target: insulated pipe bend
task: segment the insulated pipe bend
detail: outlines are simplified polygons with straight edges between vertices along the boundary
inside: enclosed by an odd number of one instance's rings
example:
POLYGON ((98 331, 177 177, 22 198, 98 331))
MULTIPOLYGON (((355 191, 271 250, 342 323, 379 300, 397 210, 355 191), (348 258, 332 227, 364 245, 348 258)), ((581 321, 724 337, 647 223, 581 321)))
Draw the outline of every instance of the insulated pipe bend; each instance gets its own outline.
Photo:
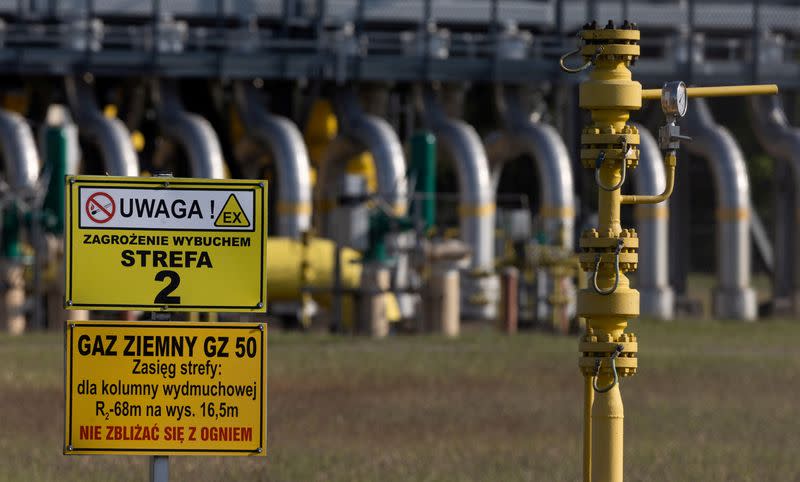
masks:
POLYGON ((308 154, 302 135, 296 125, 287 118, 271 114, 264 108, 258 92, 254 87, 241 83, 236 83, 235 90, 237 104, 243 115, 248 133, 264 146, 272 152, 278 176, 278 236, 297 238, 310 228, 312 191, 310 177, 310 166, 308 154))
POLYGON ((89 86, 82 81, 72 78, 67 78, 66 82, 67 94, 79 131, 97 145, 100 151, 106 173, 115 176, 138 176, 140 171, 138 157, 131 141, 129 131, 121 120, 114 118, 108 118, 101 113, 94 95, 89 86))
POLYGON ((530 112, 525 110, 520 89, 507 86, 499 87, 498 106, 504 118, 505 128, 503 132, 489 136, 486 144, 495 143, 499 145, 487 147, 491 164, 493 184, 496 190, 503 167, 507 161, 520 154, 527 153, 533 158, 540 178, 539 184, 542 194, 542 207, 539 213, 545 221, 545 231, 553 242, 561 239, 561 245, 571 249, 573 245, 573 232, 575 213, 575 201, 571 162, 565 145, 557 130, 552 126, 533 120, 530 112))
POLYGON ((717 268, 718 284, 715 290, 715 315, 719 317, 750 320, 755 319, 757 310, 754 293, 750 285, 750 195, 749 180, 743 155, 738 145, 728 130, 716 124, 704 99, 693 99, 685 119, 688 133, 693 139, 684 145, 690 153, 705 158, 710 164, 716 190, 717 204, 717 268))
MULTIPOLYGON (((754 132, 760 144, 770 156, 789 162, 795 186, 800 186, 800 129, 791 126, 786 116, 779 96, 753 96, 748 99, 754 132)), ((796 197, 799 205, 800 197, 796 197)))
POLYGON ((0 144, 2 148, 6 181, 12 191, 34 189, 38 179, 40 167, 40 161, 30 126, 20 114, 0 109, 0 144))
POLYGON ((337 95, 334 102, 339 124, 340 133, 329 147, 325 162, 321 167, 320 177, 323 181, 324 198, 329 198, 335 194, 330 191, 335 189, 336 182, 344 171, 344 162, 364 149, 370 152, 374 160, 378 187, 378 195, 382 201, 389 205, 394 214, 403 215, 407 212, 408 199, 405 156, 401 142, 389 123, 382 118, 363 112, 353 91, 347 90, 337 95))
MULTIPOLYGON (((786 117, 781 100, 779 96, 753 96, 748 99, 749 109, 753 128, 759 143, 769 155, 787 164, 791 173, 791 181, 795 190, 800 189, 800 129, 792 126, 786 117)), ((800 288, 800 255, 791 252, 789 257, 794 258, 787 268, 776 267, 775 291, 793 291, 792 296, 795 313, 800 313, 800 296, 797 292, 800 288)), ((788 236, 776 235, 775 242, 776 253, 780 248, 787 249, 783 243, 789 242, 789 246, 797 243, 800 238, 800 223, 794 223, 792 227, 787 227, 788 236)), ((793 212, 796 217, 800 211, 800 195, 795 194, 793 212)))
POLYGON ((450 153, 457 165, 461 207, 460 220, 463 240, 472 248, 471 268, 489 270, 493 268, 495 194, 491 180, 486 152, 475 129, 464 121, 448 118, 431 91, 424 93, 424 110, 426 121, 443 148, 450 153))
POLYGON ((224 162, 218 137, 209 122, 201 116, 186 111, 179 98, 175 85, 170 82, 162 82, 158 84, 159 112, 159 123, 164 134, 180 144, 184 149, 187 155, 189 163, 190 176, 198 178, 220 179, 224 178, 224 162))
MULTIPOLYGON (((669 285, 668 242, 669 235, 668 226, 669 201, 664 201, 658 204, 642 204, 634 207, 640 243, 638 272, 637 276, 641 302, 641 313, 645 316, 660 319, 672 319, 674 314, 674 294, 669 285)), ((633 179, 636 194, 649 195, 662 192, 667 184, 662 154, 655 138, 643 125, 633 123, 639 132, 640 142, 640 160, 633 179)))

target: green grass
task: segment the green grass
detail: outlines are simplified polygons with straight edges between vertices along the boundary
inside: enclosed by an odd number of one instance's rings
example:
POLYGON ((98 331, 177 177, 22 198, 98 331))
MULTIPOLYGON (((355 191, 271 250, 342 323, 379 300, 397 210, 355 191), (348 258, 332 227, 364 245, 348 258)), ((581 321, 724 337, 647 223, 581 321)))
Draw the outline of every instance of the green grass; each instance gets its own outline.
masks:
MULTIPOLYGON (((171 480, 196 482, 226 480, 315 481, 517 481, 572 481, 580 479, 581 383, 577 368, 577 339, 533 332, 506 338, 483 328, 472 328, 458 341, 432 337, 396 337, 382 341, 320 335, 270 333, 268 458, 262 459, 207 457, 171 457, 171 480)), ((627 481, 800 481, 800 412, 797 408, 797 383, 800 372, 800 322, 724 323, 710 321, 659 323, 637 321, 630 324, 640 341, 640 374, 623 382, 626 419, 625 472, 627 481)), ((0 337, 0 481, 73 481, 147 480, 147 457, 61 456, 63 432, 63 351, 61 334, 38 334, 17 338, 0 337)))

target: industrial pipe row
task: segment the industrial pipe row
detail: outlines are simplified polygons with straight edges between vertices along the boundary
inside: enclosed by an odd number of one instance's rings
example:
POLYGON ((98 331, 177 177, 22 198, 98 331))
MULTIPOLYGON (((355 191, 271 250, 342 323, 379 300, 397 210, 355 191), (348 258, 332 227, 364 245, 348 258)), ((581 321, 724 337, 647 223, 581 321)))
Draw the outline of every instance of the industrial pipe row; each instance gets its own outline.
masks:
MULTIPOLYGON (((504 123, 483 141, 472 126, 447 114, 438 93, 430 88, 421 91, 420 114, 425 126, 435 135, 442 149, 456 165, 460 195, 460 234, 471 250, 462 285, 462 312, 466 318, 495 318, 499 291, 494 269, 495 193, 504 164, 524 154, 534 160, 542 196, 541 216, 545 233, 550 242, 572 248, 576 206, 570 157, 558 132, 523 107, 522 92, 517 86, 498 89, 497 106, 504 123)), ((715 123, 703 100, 694 100, 685 123, 695 139, 686 148, 710 163, 718 200, 718 283, 714 290, 714 316, 747 320, 756 318, 755 294, 750 285, 750 200, 748 179, 742 154, 731 134, 715 123)), ((367 150, 373 157, 377 179, 377 200, 398 216, 408 211, 408 184, 405 154, 399 137, 386 120, 363 111, 354 89, 342 89, 333 100, 341 131, 328 147, 319 174, 319 196, 334 199, 348 159, 367 150)), ((278 179, 278 235, 297 239, 311 227, 312 189, 308 151, 298 127, 288 119, 268 112, 260 91, 247 82, 234 84, 234 98, 248 135, 273 157, 278 179)), ((225 166, 218 137, 208 121, 186 110, 172 81, 157 81, 154 86, 159 125, 164 135, 184 148, 189 161, 189 174, 194 177, 224 178, 225 166)), ((67 78, 65 87, 71 111, 79 132, 100 151, 105 172, 110 175, 139 176, 139 160, 123 121, 103 115, 90 84, 81 79, 67 78)), ((669 285, 667 256, 668 204, 637 207, 636 214, 642 244, 639 281, 643 315, 666 320, 674 317, 674 294, 669 285)), ((35 188, 41 165, 30 128, 20 115, 0 110, 0 136, 7 183, 12 190, 35 188)), ((753 98, 750 106, 757 134, 770 154, 790 163, 796 186, 800 184, 800 134, 789 125, 776 98, 753 98)), ((642 126, 637 126, 641 137, 639 170, 633 178, 636 194, 660 193, 665 183, 663 161, 655 140, 642 126)), ((794 273, 800 271, 800 261, 795 261, 794 273)))

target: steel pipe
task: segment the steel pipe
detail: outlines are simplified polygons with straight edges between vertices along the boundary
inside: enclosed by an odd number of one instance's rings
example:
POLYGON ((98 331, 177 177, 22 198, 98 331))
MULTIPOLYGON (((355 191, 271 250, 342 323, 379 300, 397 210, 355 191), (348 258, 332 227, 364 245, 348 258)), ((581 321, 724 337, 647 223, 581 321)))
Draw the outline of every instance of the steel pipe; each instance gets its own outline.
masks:
POLYGON ((40 162, 31 128, 22 116, 16 113, 0 109, 0 146, 3 156, 6 181, 12 191, 21 190, 29 190, 35 188, 39 176, 40 162))
POLYGON ((209 122, 199 115, 186 111, 181 101, 175 83, 171 81, 158 81, 156 85, 156 92, 160 127, 165 136, 180 144, 186 152, 189 163, 189 176, 199 178, 220 179, 224 178, 224 161, 218 137, 209 122))
MULTIPOLYGON (((668 234, 669 200, 656 204, 642 204, 634 206, 634 213, 639 233, 639 242, 638 289, 640 293, 640 308, 642 316, 663 320, 674 319, 674 292, 669 285, 668 234)), ((639 164, 633 177, 635 193, 645 195, 662 192, 666 185, 663 157, 658 145, 651 133, 643 125, 631 124, 638 129, 640 140, 639 164)))
MULTIPOLYGON (((795 252, 793 248, 800 240, 800 224, 796 220, 800 212, 800 195, 796 194, 800 186, 800 129, 791 126, 786 116, 780 97, 753 97, 748 100, 750 114, 753 128, 759 143, 769 155, 780 161, 785 162, 791 174, 791 181, 795 191, 792 221, 788 237, 791 241, 788 246, 783 247, 778 245, 780 237, 776 236, 775 253, 790 257, 789 267, 783 274, 788 282, 788 287, 781 287, 783 291, 790 291, 793 314, 800 315, 800 257, 795 252)), ((775 267, 776 281, 774 291, 780 290, 777 278, 779 271, 784 268, 778 262, 775 267)))
POLYGON ((691 101, 685 121, 687 133, 694 139, 684 146, 691 153, 707 160, 710 164, 717 196, 717 283, 713 292, 713 313, 715 317, 742 320, 754 320, 757 315, 756 294, 750 285, 751 278, 750 229, 750 213, 751 209, 749 180, 743 155, 737 143, 728 130, 716 123, 705 100, 698 98, 691 101))
POLYGON ((312 190, 310 178, 310 166, 308 154, 302 135, 296 125, 287 118, 269 113, 264 107, 259 91, 253 86, 239 81, 235 86, 236 101, 243 118, 248 133, 273 154, 278 178, 278 220, 277 235, 286 237, 297 238, 310 228, 312 190))
POLYGON ((422 98, 424 121, 436 137, 437 141, 456 163, 459 186, 460 205, 459 211, 461 238, 472 249, 468 267, 472 273, 462 276, 463 284, 462 310, 467 318, 494 319, 496 312, 496 304, 499 292, 499 280, 492 273, 494 269, 494 239, 495 193, 491 180, 486 152, 475 129, 464 121, 448 117, 432 90, 425 90, 422 98))
POLYGON ((408 204, 405 156, 401 142, 389 123, 382 118, 365 113, 362 109, 354 91, 346 90, 337 95, 334 102, 339 128, 339 133, 327 150, 324 161, 320 167, 319 182, 322 199, 329 203, 335 200, 337 183, 344 176, 347 161, 365 150, 370 152, 373 158, 377 179, 377 194, 380 200, 396 214, 401 215, 406 213, 408 204))
POLYGON ((107 174, 115 176, 139 176, 139 160, 131 141, 129 131, 121 120, 107 117, 101 112, 90 86, 82 80, 68 77, 66 81, 67 96, 80 133, 96 144, 101 154, 104 168, 107 174))
POLYGON ((533 159, 539 175, 539 186, 542 197, 539 213, 544 222, 544 230, 551 244, 557 244, 569 249, 573 249, 573 232, 575 216, 575 201, 571 162, 565 145, 557 130, 552 126, 535 120, 530 112, 525 109, 520 89, 504 86, 498 98, 498 106, 504 120, 505 128, 490 135, 487 139, 486 149, 491 169, 492 186, 496 192, 503 168, 508 161, 524 153, 529 154, 533 159))

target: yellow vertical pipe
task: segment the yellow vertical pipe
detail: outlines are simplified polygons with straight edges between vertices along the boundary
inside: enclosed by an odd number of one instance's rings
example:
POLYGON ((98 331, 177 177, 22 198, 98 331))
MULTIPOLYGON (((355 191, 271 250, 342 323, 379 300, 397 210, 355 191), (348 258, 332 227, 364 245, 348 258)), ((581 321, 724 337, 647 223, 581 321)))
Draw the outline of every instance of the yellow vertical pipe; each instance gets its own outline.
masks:
POLYGON ((583 482, 591 482, 592 450, 592 433, 591 429, 592 419, 591 420, 594 392, 592 382, 592 377, 588 376, 584 376, 584 391, 583 448, 583 482))

